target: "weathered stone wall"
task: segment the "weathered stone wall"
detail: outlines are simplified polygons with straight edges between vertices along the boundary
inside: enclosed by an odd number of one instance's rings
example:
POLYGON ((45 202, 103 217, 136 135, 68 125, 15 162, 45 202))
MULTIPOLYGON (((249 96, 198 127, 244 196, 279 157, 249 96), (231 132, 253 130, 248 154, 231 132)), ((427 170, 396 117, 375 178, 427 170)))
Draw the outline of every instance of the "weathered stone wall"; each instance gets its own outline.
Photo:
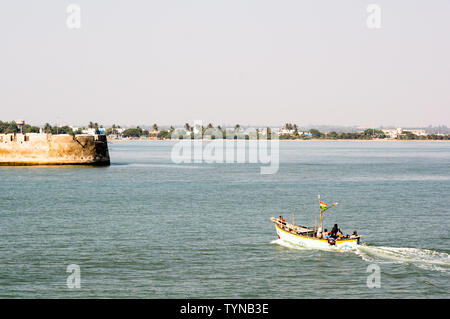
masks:
POLYGON ((0 134, 0 165, 84 165, 110 165, 110 160, 106 136, 102 135, 56 135, 48 134, 31 133, 27 134, 0 134))

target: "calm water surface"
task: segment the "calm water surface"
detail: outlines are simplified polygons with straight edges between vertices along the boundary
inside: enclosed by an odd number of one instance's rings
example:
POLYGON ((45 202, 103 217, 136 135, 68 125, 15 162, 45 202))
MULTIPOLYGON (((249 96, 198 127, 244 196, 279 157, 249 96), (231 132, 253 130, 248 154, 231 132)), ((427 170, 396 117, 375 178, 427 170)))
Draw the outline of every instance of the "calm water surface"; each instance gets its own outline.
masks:
POLYGON ((449 220, 450 212, 450 142, 280 142, 280 168, 276 175, 260 175, 260 164, 173 164, 169 158, 173 142, 110 142, 112 165, 106 168, 71 167, 0 167, 0 297, 51 298, 93 297, 122 298, 382 298, 448 298, 450 278, 449 220), (362 234, 365 245, 355 252, 337 252, 294 248, 278 240, 269 218, 282 214, 289 218, 293 212, 297 223, 313 225, 318 212, 317 193, 327 202, 339 201, 339 206, 325 213, 325 224, 328 229, 336 222, 346 234, 356 229, 362 234), (71 263, 81 267, 81 289, 68 289, 66 268, 71 263), (367 288, 367 266, 377 264, 381 270, 381 288, 367 288))

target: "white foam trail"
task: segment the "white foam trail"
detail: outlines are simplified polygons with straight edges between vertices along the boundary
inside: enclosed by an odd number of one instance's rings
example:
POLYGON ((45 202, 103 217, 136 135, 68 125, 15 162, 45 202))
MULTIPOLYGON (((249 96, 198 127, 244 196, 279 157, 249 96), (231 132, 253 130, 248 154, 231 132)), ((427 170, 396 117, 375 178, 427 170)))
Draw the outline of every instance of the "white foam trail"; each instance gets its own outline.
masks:
MULTIPOLYGON (((368 246, 363 244, 353 251, 365 261, 372 263, 377 263, 381 264, 386 263, 405 263, 412 264, 422 269, 433 270, 443 272, 450 272, 450 255, 446 253, 425 249, 395 247, 373 246, 368 246)), ((287 248, 299 250, 310 250, 313 248, 302 247, 280 239, 271 241, 271 244, 276 244, 287 248)), ((335 251, 340 251, 333 249, 324 249, 322 250, 335 251)))
POLYGON ((287 248, 299 250, 303 250, 307 249, 307 248, 297 245, 290 243, 281 239, 278 239, 271 241, 271 244, 276 244, 287 248))
POLYGON ((331 246, 328 248, 315 248, 305 247, 300 245, 296 245, 287 241, 280 239, 275 240, 271 241, 271 244, 276 244, 287 248, 299 250, 315 250, 334 251, 339 252, 350 251, 346 249, 337 249, 333 246, 331 246))
POLYGON ((426 249, 410 248, 394 247, 372 246, 361 245, 357 248, 356 253, 358 255, 364 260, 369 262, 386 263, 408 263, 413 264, 421 268, 442 271, 447 273, 450 269, 450 256, 449 254, 426 249))

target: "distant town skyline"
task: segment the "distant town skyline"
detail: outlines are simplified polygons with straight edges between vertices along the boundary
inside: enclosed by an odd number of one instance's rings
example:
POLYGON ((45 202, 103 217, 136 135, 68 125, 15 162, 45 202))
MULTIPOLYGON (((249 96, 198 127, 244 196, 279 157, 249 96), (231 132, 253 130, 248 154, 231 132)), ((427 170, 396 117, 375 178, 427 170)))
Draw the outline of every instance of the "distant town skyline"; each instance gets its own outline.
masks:
POLYGON ((43 127, 49 124, 53 126, 61 127, 66 126, 74 128, 85 128, 89 127, 90 123, 106 128, 113 126, 127 128, 139 127, 144 128, 150 128, 156 125, 161 128, 165 128, 166 129, 172 127, 177 128, 181 128, 188 124, 192 126, 200 124, 205 127, 211 124, 214 127, 229 128, 233 128, 237 125, 243 128, 247 127, 256 128, 263 128, 267 127, 276 128, 284 128, 287 124, 294 125, 300 129, 309 129, 318 128, 328 130, 346 130, 350 129, 354 130, 375 129, 395 129, 399 128, 410 129, 416 128, 419 129, 437 129, 442 128, 446 131, 450 131, 450 127, 444 124, 445 125, 409 126, 373 126, 351 125, 339 125, 317 124, 307 124, 287 122, 281 123, 275 125, 259 124, 254 125, 236 122, 237 123, 215 123, 208 121, 200 121, 188 122, 186 121, 182 123, 174 124, 161 123, 157 121, 149 123, 131 124, 125 124, 120 122, 106 123, 95 121, 86 121, 83 123, 76 123, 66 122, 62 123, 42 122, 43 123, 30 122, 23 119, 10 120, 10 119, 5 120, 0 118, 0 122, 15 122, 22 121, 26 124, 32 126, 43 127))
POLYGON ((450 127, 450 44, 448 40, 450 1, 437 1, 430 3, 417 0, 377 1, 380 10, 380 28, 370 29, 367 24, 369 1, 300 1, 288 0, 281 3, 273 0, 211 1, 204 0, 142 1, 132 0, 125 2, 75 0, 58 2, 44 0, 37 2, 0 2, 0 27, 2 38, 2 58, 0 62, 0 120, 24 120, 30 124, 86 125, 90 120, 106 125, 116 124, 129 126, 158 124, 179 126, 199 120, 217 125, 280 126, 287 122, 303 126, 422 127, 445 125, 450 127), (74 2, 80 9, 80 28, 70 28, 68 6, 74 2))

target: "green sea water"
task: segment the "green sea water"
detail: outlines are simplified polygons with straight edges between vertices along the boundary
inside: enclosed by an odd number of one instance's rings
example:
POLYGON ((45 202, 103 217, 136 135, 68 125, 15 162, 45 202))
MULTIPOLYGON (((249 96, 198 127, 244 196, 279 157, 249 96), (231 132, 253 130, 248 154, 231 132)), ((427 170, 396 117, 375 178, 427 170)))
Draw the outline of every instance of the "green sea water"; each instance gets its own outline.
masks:
POLYGON ((414 142, 334 141, 280 142, 280 167, 275 175, 260 175, 260 164, 174 164, 170 158, 173 142, 166 141, 110 142, 111 166, 102 168, 80 167, 0 167, 0 298, 449 298, 450 276, 450 142, 414 142), (283 215, 289 220, 294 212, 296 224, 313 225, 318 213, 317 197, 318 193, 325 202, 339 202, 338 206, 325 213, 325 227, 330 228, 336 222, 345 234, 357 229, 363 236, 363 246, 356 251, 342 252, 306 249, 292 246, 277 239, 270 217, 283 215), (67 267, 70 263, 80 266, 81 287, 72 289, 67 286, 67 267), (380 288, 368 288, 369 265, 377 265, 380 270, 380 288))

